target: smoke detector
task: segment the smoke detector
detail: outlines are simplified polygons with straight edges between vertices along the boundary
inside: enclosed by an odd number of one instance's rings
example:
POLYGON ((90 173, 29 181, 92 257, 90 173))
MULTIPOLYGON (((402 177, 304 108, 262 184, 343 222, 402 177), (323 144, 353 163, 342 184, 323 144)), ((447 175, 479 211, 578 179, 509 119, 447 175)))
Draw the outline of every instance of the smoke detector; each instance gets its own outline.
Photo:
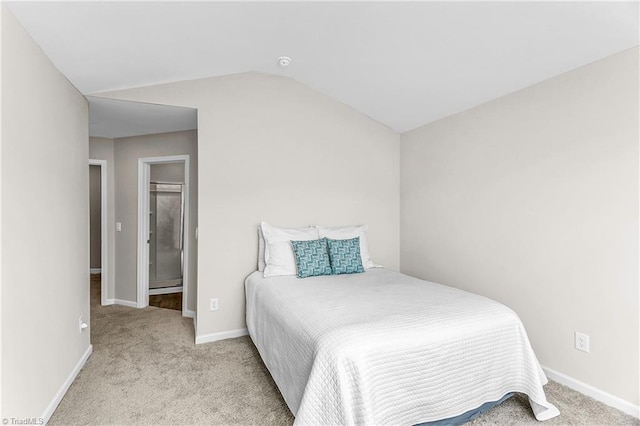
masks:
POLYGON ((282 67, 288 67, 291 62, 291 58, 286 56, 282 56, 277 59, 278 64, 282 67))

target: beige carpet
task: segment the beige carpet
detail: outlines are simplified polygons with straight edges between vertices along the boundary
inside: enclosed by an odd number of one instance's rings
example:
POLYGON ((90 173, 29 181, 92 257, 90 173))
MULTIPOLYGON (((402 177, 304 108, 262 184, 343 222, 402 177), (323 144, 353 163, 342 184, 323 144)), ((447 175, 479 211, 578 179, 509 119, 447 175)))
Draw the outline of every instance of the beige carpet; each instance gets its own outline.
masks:
MULTIPOLYGON (((176 311, 150 307, 143 310, 118 306, 99 307, 96 302, 99 298, 99 281, 92 286, 91 338, 94 351, 49 422, 52 425, 93 424, 147 424, 180 425, 184 424, 291 425, 293 418, 249 338, 245 337, 195 346, 192 320, 184 318, 176 311)), ((548 399, 560 409, 561 417, 543 423, 547 425, 640 425, 640 421, 551 381, 545 388, 548 399)), ((532 415, 526 397, 518 395, 470 422, 469 425, 540 425, 532 415)))

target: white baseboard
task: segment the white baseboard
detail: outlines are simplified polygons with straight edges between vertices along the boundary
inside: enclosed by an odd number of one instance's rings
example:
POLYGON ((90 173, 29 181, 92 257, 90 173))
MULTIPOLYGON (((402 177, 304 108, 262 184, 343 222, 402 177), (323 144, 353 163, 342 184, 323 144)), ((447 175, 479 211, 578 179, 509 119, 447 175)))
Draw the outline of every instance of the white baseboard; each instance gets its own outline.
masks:
POLYGON ((67 378, 45 410, 41 417, 44 424, 47 424, 59 404, 74 380, 88 359, 92 352, 92 345, 89 346, 67 378))
POLYGON ((596 400, 626 413, 637 418, 640 418, 640 406, 634 404, 630 402, 609 393, 559 372, 543 366, 543 369, 548 378, 573 389, 596 400))
POLYGON ((249 334, 247 328, 243 328, 245 329, 240 329, 227 331, 203 335, 200 336, 196 335, 196 344, 206 343, 213 342, 226 339, 239 337, 244 336, 249 334))
POLYGON ((105 304, 101 306, 106 306, 115 304, 115 300, 113 299, 106 299, 105 304))
POLYGON ((136 302, 126 300, 118 299, 111 299, 109 300, 113 300, 113 304, 119 305, 136 308, 138 307, 136 302))
POLYGON ((101 272, 101 268, 90 268, 90 274, 100 274, 101 272))
POLYGON ((188 310, 186 310, 183 311, 182 316, 190 318, 195 318, 195 311, 186 309, 188 310))

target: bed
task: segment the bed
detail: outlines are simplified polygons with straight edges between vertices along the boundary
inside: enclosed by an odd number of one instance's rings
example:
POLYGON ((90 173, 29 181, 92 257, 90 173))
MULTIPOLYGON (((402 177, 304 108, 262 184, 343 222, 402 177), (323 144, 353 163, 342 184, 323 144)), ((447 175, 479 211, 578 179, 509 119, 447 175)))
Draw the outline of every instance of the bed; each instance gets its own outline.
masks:
POLYGON ((523 326, 517 315, 504 305, 483 297, 381 268, 373 268, 364 273, 299 279, 295 276, 276 276, 265 278, 261 272, 254 272, 245 281, 247 326, 252 339, 295 419, 295 424, 397 424, 410 425, 455 418, 514 392, 526 393, 536 419, 544 420, 557 416, 559 411, 546 400, 543 387, 547 380, 534 354, 523 326))

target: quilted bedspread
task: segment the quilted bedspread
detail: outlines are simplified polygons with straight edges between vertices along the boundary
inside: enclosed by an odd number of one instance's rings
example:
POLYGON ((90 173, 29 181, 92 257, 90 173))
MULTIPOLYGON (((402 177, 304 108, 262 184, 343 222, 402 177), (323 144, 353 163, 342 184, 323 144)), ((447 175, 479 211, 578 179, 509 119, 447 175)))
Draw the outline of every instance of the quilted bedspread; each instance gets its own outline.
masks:
POLYGON ((361 274, 316 277, 301 279, 291 276, 265 278, 257 271, 245 281, 247 304, 247 324, 252 339, 298 424, 328 425, 347 424, 414 424, 454 417, 491 401, 496 401, 509 392, 520 392, 528 395, 533 412, 538 420, 545 420, 559 415, 558 409, 547 401, 543 389, 547 380, 535 356, 522 323, 514 312, 498 302, 460 290, 383 269, 373 269, 361 274))

